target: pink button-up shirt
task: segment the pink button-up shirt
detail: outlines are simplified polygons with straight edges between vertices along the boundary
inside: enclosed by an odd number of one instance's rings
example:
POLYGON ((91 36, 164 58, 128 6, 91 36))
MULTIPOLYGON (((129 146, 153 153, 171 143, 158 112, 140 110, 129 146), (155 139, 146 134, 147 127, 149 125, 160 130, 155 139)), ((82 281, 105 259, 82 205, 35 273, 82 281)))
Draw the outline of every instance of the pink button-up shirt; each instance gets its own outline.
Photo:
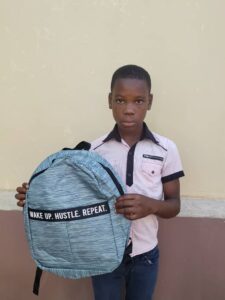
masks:
MULTIPOLYGON (((131 147, 120 137, 117 126, 108 134, 96 140, 91 143, 91 150, 97 152, 111 164, 126 184, 127 189, 127 193, 141 194, 154 199, 161 201, 163 200, 163 183, 176 179, 184 175, 179 154, 176 145, 171 140, 150 131, 144 122, 143 132, 140 141, 131 147)), ((130 235, 133 244, 131 256, 142 254, 153 249, 157 244, 158 221, 156 216, 152 214, 143 218, 132 221, 130 235)))

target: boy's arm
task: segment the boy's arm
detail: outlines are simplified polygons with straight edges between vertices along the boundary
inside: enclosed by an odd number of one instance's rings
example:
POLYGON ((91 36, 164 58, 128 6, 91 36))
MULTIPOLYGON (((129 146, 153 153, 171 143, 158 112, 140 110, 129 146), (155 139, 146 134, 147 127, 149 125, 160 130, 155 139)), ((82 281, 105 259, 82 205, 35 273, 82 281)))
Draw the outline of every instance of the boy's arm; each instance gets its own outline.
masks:
POLYGON ((115 206, 117 213, 124 214, 125 217, 131 220, 142 218, 150 214, 154 214, 160 217, 165 218, 170 218, 175 216, 179 213, 180 209, 180 188, 179 179, 177 179, 163 184, 164 201, 154 199, 138 194, 127 194, 122 196, 118 198, 115 206))
POLYGON ((177 179, 163 184, 164 200, 165 201, 157 201, 155 214, 160 217, 165 218, 170 218, 176 216, 180 211, 180 184, 179 179, 177 179))

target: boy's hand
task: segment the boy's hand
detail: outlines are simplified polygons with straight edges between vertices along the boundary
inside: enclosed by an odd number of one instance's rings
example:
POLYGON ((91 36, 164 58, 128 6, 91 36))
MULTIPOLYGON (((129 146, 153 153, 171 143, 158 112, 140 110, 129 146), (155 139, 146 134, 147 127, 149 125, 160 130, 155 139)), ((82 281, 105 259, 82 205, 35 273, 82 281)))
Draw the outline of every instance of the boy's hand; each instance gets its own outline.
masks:
POLYGON ((15 194, 15 198, 20 201, 17 202, 17 204, 18 206, 23 207, 25 205, 25 201, 26 195, 28 188, 28 183, 23 183, 22 186, 18 187, 17 187, 16 191, 19 193, 15 194))
POLYGON ((153 199, 142 195, 136 194, 127 194, 122 196, 117 199, 115 206, 116 212, 122 214, 127 218, 131 220, 142 218, 148 215, 153 214, 157 215, 158 217, 167 218, 175 217, 179 213, 180 209, 180 188, 179 179, 174 180, 163 184, 164 201, 153 199))
POLYGON ((148 197, 138 194, 125 194, 117 199, 115 206, 116 210, 117 213, 122 214, 128 219, 133 220, 137 219, 142 218, 150 214, 155 214, 157 210, 157 201, 148 197))

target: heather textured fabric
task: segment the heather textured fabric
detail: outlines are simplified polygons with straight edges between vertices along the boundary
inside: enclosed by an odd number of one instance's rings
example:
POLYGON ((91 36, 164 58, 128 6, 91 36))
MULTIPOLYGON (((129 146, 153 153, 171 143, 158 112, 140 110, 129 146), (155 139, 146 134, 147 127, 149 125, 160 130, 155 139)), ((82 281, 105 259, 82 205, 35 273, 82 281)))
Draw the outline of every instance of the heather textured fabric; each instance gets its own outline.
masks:
POLYGON ((130 222, 122 216, 115 213, 114 205, 117 197, 125 192, 125 187, 119 177, 110 164, 97 153, 84 150, 64 150, 51 155, 42 162, 32 175, 24 209, 24 218, 26 233, 32 256, 39 268, 67 278, 80 278, 112 272, 121 263, 129 235, 130 222))

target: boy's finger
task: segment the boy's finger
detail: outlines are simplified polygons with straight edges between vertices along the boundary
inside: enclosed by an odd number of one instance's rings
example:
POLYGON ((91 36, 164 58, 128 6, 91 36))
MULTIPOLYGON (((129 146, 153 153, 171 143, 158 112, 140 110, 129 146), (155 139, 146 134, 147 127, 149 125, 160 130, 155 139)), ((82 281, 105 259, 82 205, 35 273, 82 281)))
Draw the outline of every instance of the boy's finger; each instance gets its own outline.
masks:
POLYGON ((19 193, 24 194, 26 194, 27 190, 26 188, 22 187, 17 187, 16 191, 19 193))
POLYGON ((29 187, 28 182, 27 184, 26 182, 21 185, 26 189, 30 188, 29 187))
POLYGON ((128 200, 132 200, 136 197, 133 197, 136 195, 132 194, 127 194, 123 195, 117 198, 117 201, 128 200))
POLYGON ((25 203, 25 201, 18 201, 17 204, 17 206, 22 207, 24 207, 25 203))
POLYGON ((133 209, 130 207, 125 207, 117 209, 116 208, 116 212, 120 214, 128 215, 133 214, 133 209))
POLYGON ((129 213, 131 214, 126 214, 124 215, 127 219, 132 220, 133 220, 137 219, 137 215, 136 217, 135 213, 129 213))
POLYGON ((120 208, 128 207, 132 207, 134 206, 134 202, 133 201, 128 199, 127 200, 123 200, 123 199, 119 201, 118 200, 115 204, 115 207, 119 209, 120 208))
POLYGON ((15 194, 15 198, 20 201, 24 201, 26 197, 25 194, 24 194, 18 193, 20 194, 15 194))

